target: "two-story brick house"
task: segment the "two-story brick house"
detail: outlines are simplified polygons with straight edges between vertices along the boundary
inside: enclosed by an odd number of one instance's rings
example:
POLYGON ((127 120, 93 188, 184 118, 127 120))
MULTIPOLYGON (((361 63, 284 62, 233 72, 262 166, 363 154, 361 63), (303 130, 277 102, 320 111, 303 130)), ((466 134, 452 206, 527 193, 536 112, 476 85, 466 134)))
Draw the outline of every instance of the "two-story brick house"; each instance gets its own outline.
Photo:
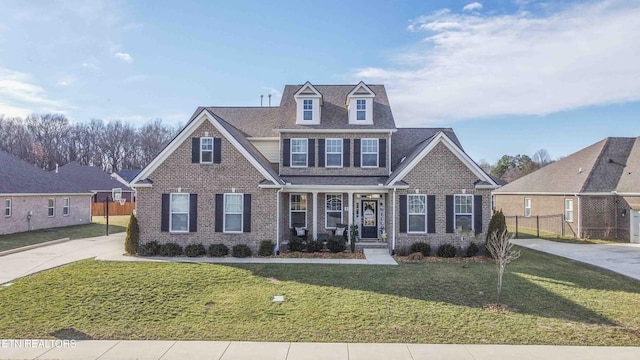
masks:
POLYGON ((361 243, 381 243, 385 238, 390 251, 417 241, 428 241, 435 245, 446 242, 460 244, 462 236, 481 235, 486 230, 491 214, 491 190, 499 186, 468 157, 451 128, 396 128, 384 85, 313 85, 308 82, 303 85, 286 85, 279 107, 199 107, 182 130, 159 155, 131 181, 138 194, 137 212, 141 231, 141 241, 175 242, 180 244, 203 243, 247 244, 256 249, 261 240, 275 240, 279 245, 291 238, 293 227, 305 228, 312 239, 333 232, 337 224, 358 225, 361 243))

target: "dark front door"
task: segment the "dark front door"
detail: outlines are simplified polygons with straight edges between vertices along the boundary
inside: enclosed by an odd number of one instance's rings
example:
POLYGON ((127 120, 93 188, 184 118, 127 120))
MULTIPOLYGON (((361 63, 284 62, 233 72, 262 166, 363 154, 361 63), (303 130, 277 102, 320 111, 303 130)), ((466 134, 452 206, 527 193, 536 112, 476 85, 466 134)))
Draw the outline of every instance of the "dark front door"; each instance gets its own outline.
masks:
POLYGON ((377 200, 362 200, 361 205, 361 213, 362 230, 361 239, 376 239, 378 236, 377 213, 377 200))

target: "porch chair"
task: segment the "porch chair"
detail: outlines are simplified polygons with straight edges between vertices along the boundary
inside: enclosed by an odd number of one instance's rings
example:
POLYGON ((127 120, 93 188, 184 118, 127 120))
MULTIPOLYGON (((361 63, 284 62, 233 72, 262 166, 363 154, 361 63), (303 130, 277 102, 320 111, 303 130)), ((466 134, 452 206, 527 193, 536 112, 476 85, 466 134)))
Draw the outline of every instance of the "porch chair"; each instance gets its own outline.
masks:
POLYGON ((342 233, 341 235, 345 241, 346 242, 348 242, 348 225, 346 224, 342 224, 338 223, 337 225, 336 223, 336 229, 334 233, 335 236, 340 236, 340 233, 342 233))
POLYGON ((292 232, 292 236, 300 238, 302 241, 306 242, 308 237, 308 231, 304 226, 304 224, 298 223, 294 223, 291 230, 292 232))

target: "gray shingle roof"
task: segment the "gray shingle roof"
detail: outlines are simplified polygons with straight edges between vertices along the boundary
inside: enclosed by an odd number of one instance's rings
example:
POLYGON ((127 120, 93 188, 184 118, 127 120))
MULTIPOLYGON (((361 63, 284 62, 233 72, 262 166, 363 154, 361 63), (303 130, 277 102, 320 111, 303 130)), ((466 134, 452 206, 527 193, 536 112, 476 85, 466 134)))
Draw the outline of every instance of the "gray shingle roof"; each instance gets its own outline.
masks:
POLYGON ((88 193, 77 185, 60 178, 51 173, 40 169, 7 153, 0 151, 0 193, 9 194, 43 194, 66 193, 88 193))
POLYGON ((252 137, 278 137, 278 133, 273 131, 279 121, 280 109, 277 107, 207 107, 206 109, 233 126, 247 136, 252 137))
POLYGON ((117 172, 117 175, 121 177, 125 181, 129 182, 135 178, 141 170, 137 169, 136 170, 128 169, 124 169, 117 172))
POLYGON ((495 191, 496 193, 511 192, 569 193, 592 192, 609 192, 622 188, 627 192, 640 192, 639 183, 638 163, 640 159, 640 150, 636 150, 637 138, 606 138, 577 152, 510 183, 495 191), (635 173, 635 176, 625 177, 629 172, 635 173))
POLYGON ((110 191, 114 188, 120 188, 124 191, 133 191, 133 190, 112 177, 107 173, 96 167, 82 165, 76 162, 71 162, 59 168, 57 175, 53 170, 52 174, 65 181, 75 183, 86 192, 97 191, 110 191))
POLYGON ((440 131, 444 132, 452 141, 462 149, 462 147, 453 129, 449 128, 398 128, 396 132, 392 135, 391 142, 391 154, 392 172, 400 165, 402 159, 406 157, 405 162, 419 145, 426 142, 425 146, 430 139, 440 131))

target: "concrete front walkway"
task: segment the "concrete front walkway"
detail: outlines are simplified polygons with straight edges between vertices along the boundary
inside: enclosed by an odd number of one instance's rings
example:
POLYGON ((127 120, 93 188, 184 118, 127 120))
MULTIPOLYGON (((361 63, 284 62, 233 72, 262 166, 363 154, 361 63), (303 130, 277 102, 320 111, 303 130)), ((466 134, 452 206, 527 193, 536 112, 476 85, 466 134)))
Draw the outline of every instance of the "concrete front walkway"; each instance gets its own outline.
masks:
POLYGON ((515 239, 511 241, 517 245, 570 259, 613 271, 634 279, 640 280, 640 244, 632 244, 628 243, 620 244, 578 244, 557 242, 539 239, 515 239))
POLYGON ((308 360, 315 359, 360 360, 390 360, 394 359, 421 360, 455 359, 466 360, 487 360, 504 359, 533 360, 593 360, 598 359, 637 360, 640 356, 640 348, 636 347, 541 346, 529 345, 438 345, 416 344, 358 344, 336 343, 274 343, 211 341, 121 341, 115 340, 81 341, 71 344, 54 343, 52 339, 41 343, 36 340, 29 340, 29 346, 22 340, 0 340, 0 359, 97 359, 101 360, 116 359, 171 359, 264 360, 308 360))

